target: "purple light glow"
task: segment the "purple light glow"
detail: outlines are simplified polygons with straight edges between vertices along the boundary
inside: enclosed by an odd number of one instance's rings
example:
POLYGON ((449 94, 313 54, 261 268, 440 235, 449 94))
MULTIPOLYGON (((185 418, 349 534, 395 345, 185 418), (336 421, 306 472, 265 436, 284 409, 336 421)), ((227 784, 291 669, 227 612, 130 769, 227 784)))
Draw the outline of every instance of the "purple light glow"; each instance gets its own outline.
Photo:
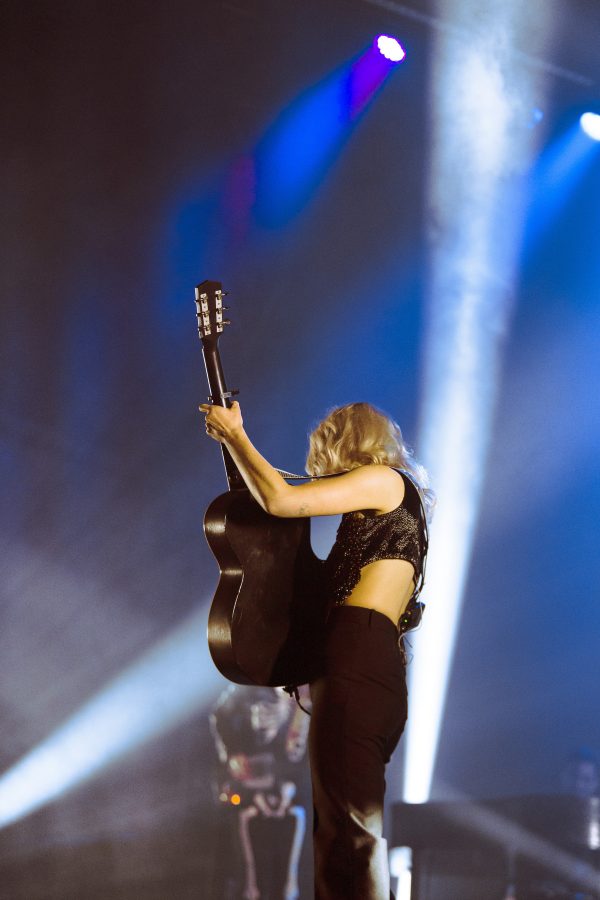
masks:
POLYGON ((396 39, 388 35, 380 35, 377 39, 376 44, 379 51, 385 58, 392 62, 401 62, 405 57, 405 51, 396 39))

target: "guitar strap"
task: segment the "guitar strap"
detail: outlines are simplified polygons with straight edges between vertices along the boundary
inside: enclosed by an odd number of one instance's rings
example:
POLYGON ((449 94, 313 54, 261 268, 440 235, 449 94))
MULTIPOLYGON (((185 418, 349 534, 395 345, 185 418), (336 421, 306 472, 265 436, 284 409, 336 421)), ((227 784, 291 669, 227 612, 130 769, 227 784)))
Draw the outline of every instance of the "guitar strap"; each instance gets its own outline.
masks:
POLYGON ((291 473, 274 467, 276 472, 282 476, 285 480, 311 480, 332 477, 345 473, 344 472, 321 475, 298 474, 291 473))

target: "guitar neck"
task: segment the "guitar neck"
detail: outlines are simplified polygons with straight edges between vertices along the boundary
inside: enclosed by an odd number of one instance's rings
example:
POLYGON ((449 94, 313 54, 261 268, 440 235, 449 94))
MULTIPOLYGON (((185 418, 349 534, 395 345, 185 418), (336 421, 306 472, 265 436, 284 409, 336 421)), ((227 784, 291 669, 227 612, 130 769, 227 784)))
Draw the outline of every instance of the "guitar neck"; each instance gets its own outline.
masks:
MULTIPOLYGON (((210 402, 225 407, 231 407, 230 399, 231 393, 227 390, 217 344, 203 345, 203 354, 210 394, 210 402)), ((245 487, 245 483, 234 461, 226 447, 221 443, 221 448, 229 490, 237 490, 245 487)))
MULTIPOLYGON (((229 320, 223 317, 223 312, 228 308, 223 305, 224 293, 220 282, 207 280, 196 286, 195 292, 198 332, 201 340, 204 360, 210 393, 210 403, 228 408, 231 404, 230 399, 233 393, 227 390, 218 349, 219 338, 229 320)), ((221 448, 229 489, 234 490, 245 488, 245 484, 239 471, 226 447, 221 443, 221 448)))

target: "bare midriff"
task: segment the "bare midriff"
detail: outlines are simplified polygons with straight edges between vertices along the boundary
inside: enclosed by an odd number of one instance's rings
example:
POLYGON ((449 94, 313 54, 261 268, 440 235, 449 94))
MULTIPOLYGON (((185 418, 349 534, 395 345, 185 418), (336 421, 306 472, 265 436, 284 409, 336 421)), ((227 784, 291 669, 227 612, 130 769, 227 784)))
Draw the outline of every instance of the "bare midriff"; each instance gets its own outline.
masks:
POLYGON ((413 566, 410 562, 400 559, 384 559, 375 561, 363 567, 360 579, 353 591, 345 600, 345 605, 356 606, 374 609, 388 617, 396 626, 413 592, 415 575, 413 566))

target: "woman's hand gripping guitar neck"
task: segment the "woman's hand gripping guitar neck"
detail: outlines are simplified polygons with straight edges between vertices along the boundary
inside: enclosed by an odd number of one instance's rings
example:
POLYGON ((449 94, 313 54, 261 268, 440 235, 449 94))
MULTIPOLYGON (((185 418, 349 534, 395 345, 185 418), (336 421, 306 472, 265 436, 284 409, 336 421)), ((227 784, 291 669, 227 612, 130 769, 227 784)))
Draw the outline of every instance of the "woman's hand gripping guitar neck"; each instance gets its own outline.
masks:
POLYGON ((301 506, 293 513, 289 504, 294 499, 293 490, 276 470, 256 449, 245 432, 239 403, 235 400, 229 408, 216 405, 202 404, 199 408, 206 416, 206 434, 226 446, 253 497, 267 513, 278 516, 307 516, 309 512, 303 512, 301 506), (281 502, 284 498, 289 502, 282 506, 281 502))

